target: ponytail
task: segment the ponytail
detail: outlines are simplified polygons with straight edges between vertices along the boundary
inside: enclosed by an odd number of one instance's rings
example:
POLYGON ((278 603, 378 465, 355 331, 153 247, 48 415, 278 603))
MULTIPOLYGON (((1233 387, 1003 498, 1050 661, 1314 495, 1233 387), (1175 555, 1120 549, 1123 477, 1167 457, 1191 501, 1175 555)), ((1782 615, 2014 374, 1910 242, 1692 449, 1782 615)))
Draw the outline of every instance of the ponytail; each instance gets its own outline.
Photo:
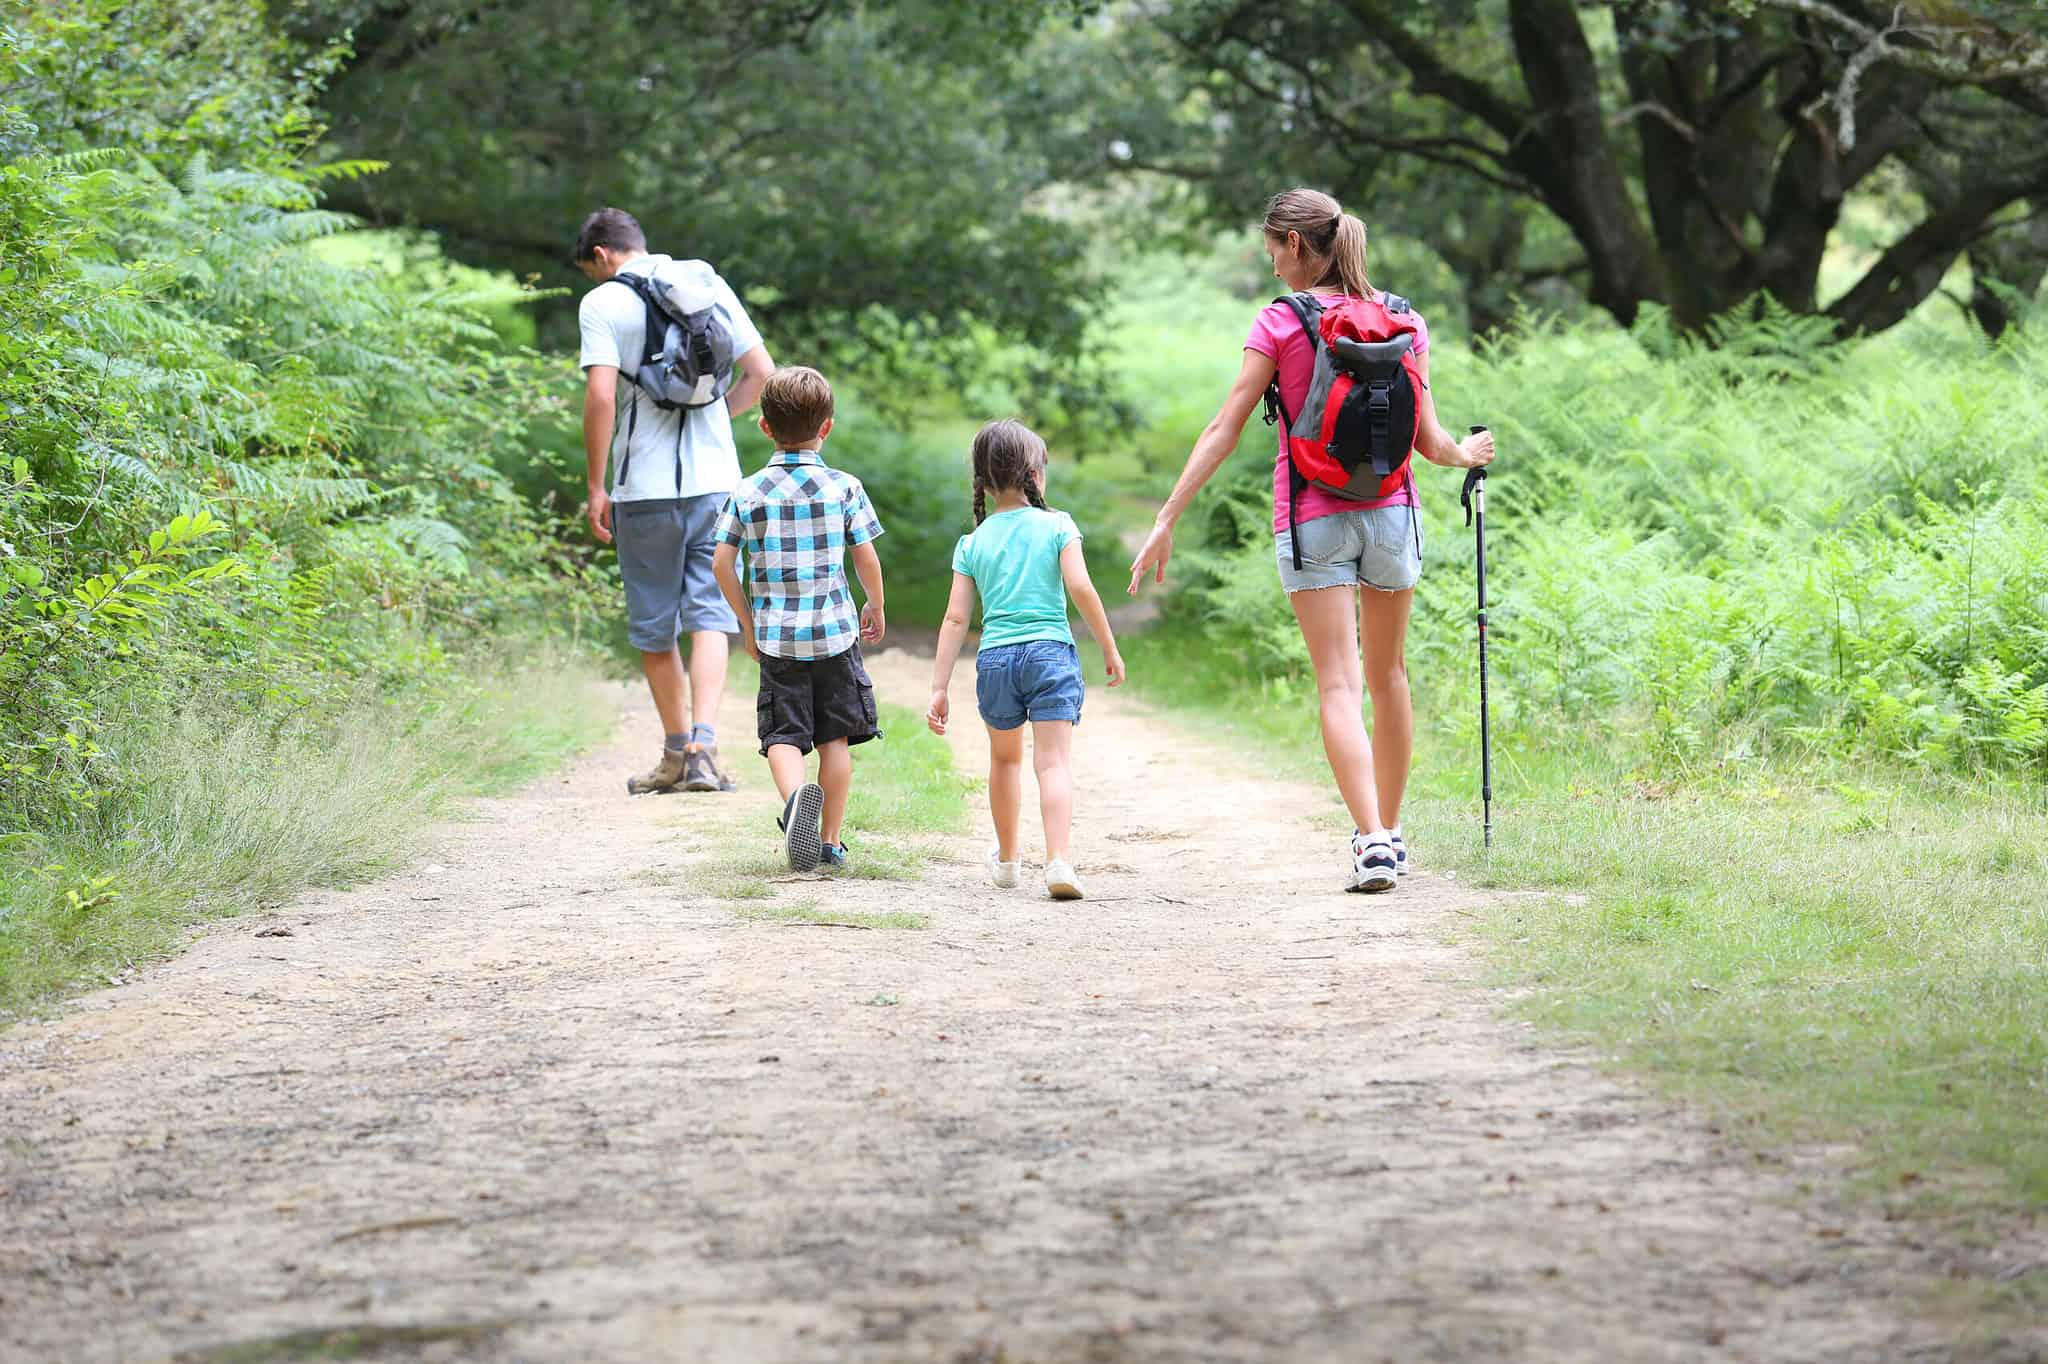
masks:
POLYGON ((1373 293, 1367 275, 1367 235, 1364 223, 1354 215, 1344 212, 1335 197, 1310 188, 1296 188, 1276 194, 1268 205, 1262 228, 1269 236, 1284 240, 1290 232, 1298 234, 1309 258, 1322 262, 1322 268, 1313 287, 1338 289, 1347 294, 1364 297, 1373 293))

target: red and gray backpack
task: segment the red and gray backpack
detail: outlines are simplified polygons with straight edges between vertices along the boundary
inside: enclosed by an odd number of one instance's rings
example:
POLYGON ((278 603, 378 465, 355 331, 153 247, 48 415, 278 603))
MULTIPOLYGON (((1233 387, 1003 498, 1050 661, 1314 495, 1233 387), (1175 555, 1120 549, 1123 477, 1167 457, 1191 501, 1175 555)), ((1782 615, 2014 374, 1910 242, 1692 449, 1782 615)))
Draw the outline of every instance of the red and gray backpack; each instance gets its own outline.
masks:
POLYGON ((1410 476, 1410 459, 1419 428, 1420 396, 1426 387, 1413 351, 1418 326, 1409 302, 1392 294, 1376 298, 1347 297, 1330 301, 1306 291, 1280 298, 1292 308, 1316 351, 1308 397, 1300 414, 1287 413, 1276 375, 1265 396, 1267 424, 1284 421, 1289 464, 1288 528, 1295 544, 1294 568, 1303 567, 1295 526, 1299 490, 1309 485, 1338 497, 1363 502, 1396 496, 1410 476))

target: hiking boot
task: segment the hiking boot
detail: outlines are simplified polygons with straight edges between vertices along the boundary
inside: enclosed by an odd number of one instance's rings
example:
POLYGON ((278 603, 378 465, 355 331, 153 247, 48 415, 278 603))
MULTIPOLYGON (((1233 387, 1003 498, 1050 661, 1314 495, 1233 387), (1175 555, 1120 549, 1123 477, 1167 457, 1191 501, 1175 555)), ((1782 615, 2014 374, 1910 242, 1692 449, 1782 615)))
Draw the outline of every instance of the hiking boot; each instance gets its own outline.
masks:
POLYGON ((716 747, 701 747, 687 751, 684 755, 685 768, 683 781, 684 789, 689 792, 730 792, 736 790, 737 783, 718 766, 716 747))
POLYGON ((1015 860, 1005 862, 1000 859, 1000 844, 996 843, 990 846, 987 856, 987 863, 992 883, 997 888, 1008 889, 1017 887, 1020 882, 1020 862, 1015 860))
POLYGON ((822 788, 815 783, 804 783, 788 798, 778 824, 783 833, 788 866, 791 870, 803 873, 812 872, 818 867, 823 851, 820 823, 825 798, 822 788))
POLYGON ((821 847, 819 870, 832 873, 844 872, 848 865, 848 853, 844 844, 823 843, 821 847))
POLYGON ((628 793, 634 795, 673 791, 684 778, 686 762, 685 754, 664 748, 658 763, 651 771, 629 778, 627 784, 628 793))
POLYGON ((1399 877, 1391 839, 1387 833, 1367 834, 1355 832, 1351 841, 1352 875, 1346 887, 1347 891, 1375 893, 1392 889, 1399 877))
POLYGON ((1047 891, 1050 897, 1056 900, 1076 900, 1084 898, 1084 892, 1076 872, 1072 865, 1064 859, 1052 859, 1045 868, 1045 880, 1047 891))

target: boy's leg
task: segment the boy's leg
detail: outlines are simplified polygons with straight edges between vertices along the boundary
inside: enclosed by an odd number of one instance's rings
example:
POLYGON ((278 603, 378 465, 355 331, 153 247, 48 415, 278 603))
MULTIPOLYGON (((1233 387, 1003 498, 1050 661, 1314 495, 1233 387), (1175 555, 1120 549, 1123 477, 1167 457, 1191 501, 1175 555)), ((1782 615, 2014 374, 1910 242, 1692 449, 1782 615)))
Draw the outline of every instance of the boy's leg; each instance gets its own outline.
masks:
POLYGON ((766 758, 780 798, 786 802, 791 794, 806 782, 806 764, 802 751, 794 744, 778 743, 769 746, 766 751, 766 758))
POLYGON ((837 845, 850 793, 852 770, 849 744, 843 738, 818 744, 819 757, 818 780, 826 795, 821 823, 822 838, 825 843, 837 845))
POLYGON ((1074 726, 1071 721, 1034 721, 1033 726, 1034 769, 1037 780, 1049 862, 1068 859, 1072 808, 1071 745, 1074 726))
POLYGON ((1009 862, 1019 861, 1024 729, 1020 726, 1004 731, 988 726, 991 759, 989 782, 990 807, 998 842, 998 861, 1009 862))

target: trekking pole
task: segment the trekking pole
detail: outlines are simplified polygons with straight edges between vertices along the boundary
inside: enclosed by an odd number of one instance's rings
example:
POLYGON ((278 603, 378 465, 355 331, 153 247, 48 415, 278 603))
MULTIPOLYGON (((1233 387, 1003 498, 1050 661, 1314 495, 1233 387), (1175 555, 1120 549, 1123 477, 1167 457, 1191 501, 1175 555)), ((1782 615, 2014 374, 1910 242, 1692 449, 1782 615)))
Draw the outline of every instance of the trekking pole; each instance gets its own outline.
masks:
MULTIPOLYGON (((1486 568, 1484 538, 1484 492, 1487 469, 1481 466, 1468 469, 1461 492, 1461 502, 1466 514, 1466 524, 1476 529, 1477 622, 1481 718, 1483 826, 1484 849, 1491 851, 1491 769, 1487 674, 1486 568)), ((1475 425, 1470 428, 1472 435, 1487 431, 1486 425, 1475 425)))

